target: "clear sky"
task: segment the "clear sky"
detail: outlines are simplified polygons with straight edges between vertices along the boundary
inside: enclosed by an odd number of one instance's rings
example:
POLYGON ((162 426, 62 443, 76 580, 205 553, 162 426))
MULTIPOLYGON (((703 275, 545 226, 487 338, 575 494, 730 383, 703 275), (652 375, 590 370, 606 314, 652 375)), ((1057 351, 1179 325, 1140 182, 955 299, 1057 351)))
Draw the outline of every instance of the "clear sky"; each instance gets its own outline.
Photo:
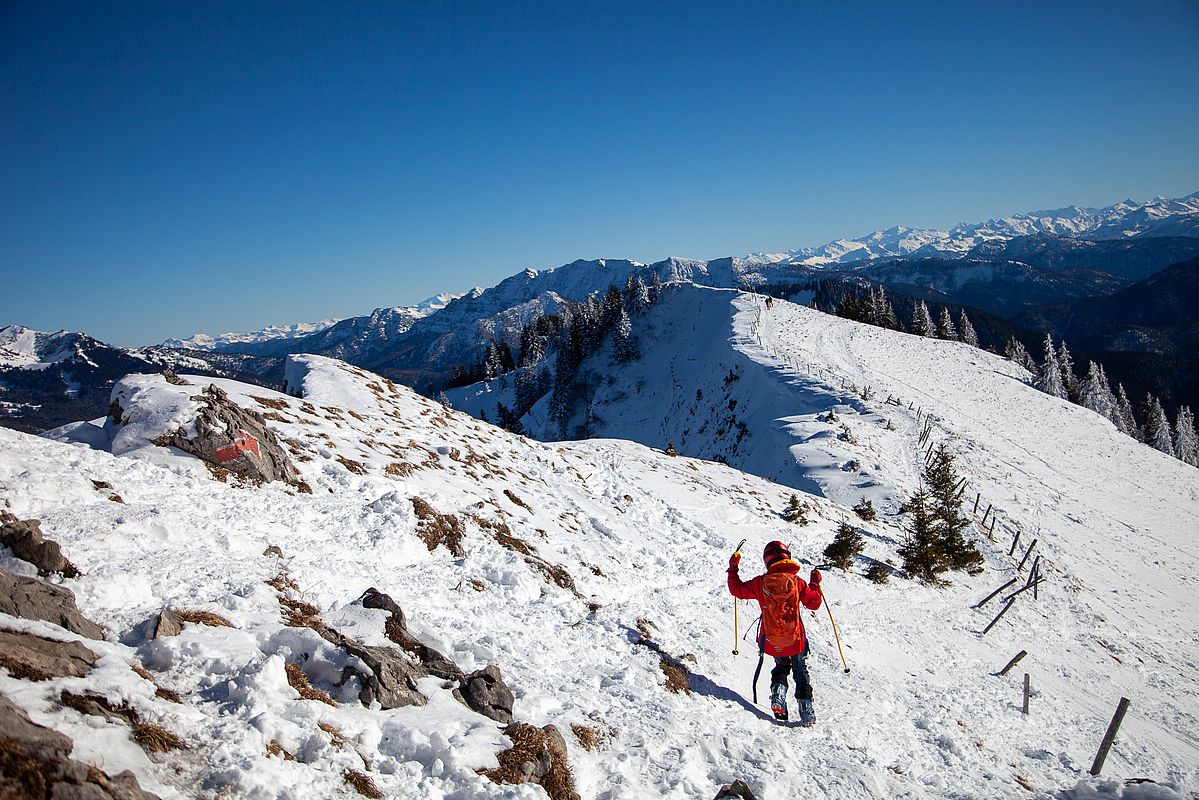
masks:
POLYGON ((651 261, 672 255, 706 258, 809 246, 898 224, 936 228, 1036 209, 1188 194, 1199 189, 1199 2, 1172 2, 742 2, 314 2, 69 2, 8 0, 0 4, 0 323, 81 330, 120 345, 363 313, 497 281, 526 267, 547 268, 579 258, 622 257, 651 261))

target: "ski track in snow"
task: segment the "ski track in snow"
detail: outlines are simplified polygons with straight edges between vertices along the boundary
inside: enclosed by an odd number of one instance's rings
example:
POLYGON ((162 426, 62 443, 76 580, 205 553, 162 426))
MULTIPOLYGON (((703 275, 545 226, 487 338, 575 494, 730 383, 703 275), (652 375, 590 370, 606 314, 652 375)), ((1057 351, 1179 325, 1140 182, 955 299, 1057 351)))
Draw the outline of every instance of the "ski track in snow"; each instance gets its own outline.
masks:
MULTIPOLYGON (((583 798, 712 797, 720 784, 744 778, 761 798, 1013 797, 1050 796, 1082 779, 1120 694, 1134 701, 1105 775, 1147 775, 1192 793, 1199 790, 1197 732, 1195 557, 1188 553, 1199 513, 1195 471, 1120 436, 1099 418, 1024 387, 1016 366, 980 351, 861 326, 781 302, 764 315, 752 297, 725 292, 711 306, 746 380, 805 406, 767 438, 796 458, 832 458, 811 411, 815 392, 851 426, 886 496, 911 492, 920 473, 915 414, 881 402, 891 391, 938 417, 936 439, 948 441, 971 485, 1003 511, 1002 522, 1038 538, 1048 582, 981 639, 998 601, 974 612, 969 606, 1016 573, 1005 536, 980 541, 988 566, 981 576, 953 575, 950 588, 930 588, 896 577, 881 587, 854 573, 828 573, 825 586, 852 671, 844 675, 825 610, 806 614, 819 724, 813 729, 780 726, 749 701, 756 654, 747 639, 733 656, 732 602, 724 585, 724 566, 736 541, 747 538, 741 576, 756 574, 765 541, 787 538, 797 555, 814 564, 860 489, 831 470, 813 473, 829 499, 813 498, 813 524, 790 527, 776 516, 793 490, 726 467, 611 439, 547 445, 507 434, 334 361, 305 357, 304 400, 215 379, 238 403, 257 408, 253 395, 283 406, 273 427, 291 442, 314 495, 220 484, 190 459, 134 447, 126 458, 0 430, 0 494, 20 517, 36 516, 86 575, 67 581, 82 610, 111 630, 101 667, 93 677, 29 684, 0 674, 0 688, 40 721, 76 737, 76 757, 136 773, 143 785, 168 797, 351 797, 340 773, 366 764, 377 784, 391 797, 539 797, 539 787, 496 786, 477 775, 506 744, 498 725, 458 705, 435 680, 424 684, 431 705, 385 712, 364 709, 336 681, 346 660, 310 630, 284 627, 269 579, 284 567, 328 623, 368 643, 383 644, 381 616, 351 603, 370 585, 390 594, 404 607, 414 634, 470 670, 496 662, 516 695, 516 719, 562 728, 583 798), (470 524, 463 559, 421 543, 410 498, 418 495, 443 512, 505 521, 545 559, 565 566, 596 613, 470 524), (55 708, 48 698, 86 680, 185 736, 191 750, 151 760, 129 741, 126 729, 55 708), (146 642, 140 626, 162 607, 213 609, 231 619, 235 630, 188 626, 180 637, 146 642), (656 653, 636 643, 639 620, 651 623, 651 639, 693 671, 691 696, 667 693, 656 653), (299 699, 283 677, 283 662, 303 659, 312 681, 342 701, 334 708, 299 699), (785 365, 814 363, 877 391, 870 402, 785 365), (188 700, 183 707, 163 702, 125 666, 137 657, 188 700), (611 735, 597 751, 586 752, 569 733, 573 722, 611 735), (1032 715, 1020 714, 1020 673, 1033 674, 1032 715), (1030 655, 1005 679, 992 676, 1019 648, 1030 655), (339 750, 315 722, 336 724, 350 744, 339 750), (287 763, 265 754, 275 739, 301 760, 287 763), (109 481, 126 504, 111 503, 90 480, 109 481), (393 480, 382 468, 400 460, 416 470, 393 480), (338 456, 364 464, 366 475, 351 473, 338 456), (283 548, 283 561, 262 554, 271 543, 283 548), (1154 477, 1129 481, 1123 471, 1154 477)), ((866 558, 892 559, 903 521, 886 514, 868 529, 866 558)), ((154 412, 196 391, 141 378, 128 386, 154 412)), ((0 615, 0 626, 49 632, 54 627, 0 615)), ((756 620, 756 605, 740 604, 741 634, 756 620)), ((170 417, 150 413, 145 438, 170 417)))

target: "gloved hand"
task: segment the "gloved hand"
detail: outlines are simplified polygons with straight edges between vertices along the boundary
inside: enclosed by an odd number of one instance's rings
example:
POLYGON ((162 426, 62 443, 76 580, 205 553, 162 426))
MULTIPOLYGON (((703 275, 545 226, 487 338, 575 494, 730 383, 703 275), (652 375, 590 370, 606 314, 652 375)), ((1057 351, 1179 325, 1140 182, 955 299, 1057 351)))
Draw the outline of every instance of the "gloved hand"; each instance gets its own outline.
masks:
POLYGON ((813 569, 811 573, 810 578, 809 584, 815 588, 819 588, 822 579, 822 575, 819 570, 813 569))
POLYGON ((738 569, 741 558, 740 552, 736 552, 730 557, 729 564, 729 569, 735 571, 738 569))

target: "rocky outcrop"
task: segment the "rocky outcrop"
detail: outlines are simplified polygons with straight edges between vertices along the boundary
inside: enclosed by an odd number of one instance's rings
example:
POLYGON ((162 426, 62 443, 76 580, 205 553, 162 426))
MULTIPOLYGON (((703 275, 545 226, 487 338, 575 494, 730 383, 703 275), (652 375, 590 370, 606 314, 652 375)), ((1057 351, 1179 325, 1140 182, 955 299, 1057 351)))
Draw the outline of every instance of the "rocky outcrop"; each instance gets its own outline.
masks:
POLYGON ((156 439, 155 444, 174 447, 194 455, 213 467, 232 472, 253 483, 280 481, 295 484, 299 483, 299 475, 283 447, 258 412, 241 407, 229 399, 227 393, 214 384, 192 399, 204 404, 194 424, 194 436, 180 429, 156 439))
POLYGON ((738 779, 731 784, 727 784, 723 786, 713 800, 728 800, 732 798, 738 798, 741 800, 756 800, 755 796, 744 781, 738 779))
POLYGON ((579 796, 575 790, 573 776, 568 763, 566 741, 554 724, 540 728, 524 723, 513 723, 504 728, 504 732, 513 743, 512 747, 497 754, 499 768, 480 771, 482 775, 497 783, 509 784, 538 783, 552 800, 579 800, 579 796))
POLYGON ((40 521, 36 519, 20 520, 6 513, 0 521, 0 543, 9 547, 17 558, 24 560, 34 565, 42 576, 57 574, 67 578, 79 578, 80 572, 70 561, 63 556, 59 545, 54 541, 45 539, 40 529, 40 521))
POLYGON ((0 695, 0 798, 52 798, 56 800, 157 800, 157 796, 142 789, 134 775, 128 771, 112 776, 95 767, 70 758, 74 743, 66 736, 33 722, 23 710, 4 697, 0 695))
POLYGON ((507 724, 513 720, 514 696, 503 681, 499 668, 493 665, 467 675, 451 660, 435 649, 420 641, 409 632, 403 610, 390 596, 371 587, 365 592, 359 601, 364 607, 385 610, 390 615, 385 624, 386 636, 417 660, 419 677, 428 674, 458 683, 457 696, 471 709, 499 722, 507 724))
POLYGON ((48 639, 28 633, 0 630, 0 667, 6 669, 16 678, 35 681, 48 680, 61 677, 83 677, 89 673, 97 660, 96 654, 77 642, 64 642, 48 639))
POLYGON ((101 627, 84 616, 78 611, 74 594, 68 589, 34 578, 16 575, 0 568, 0 612, 19 618, 51 622, 79 635, 94 639, 103 639, 104 633, 101 627))
POLYGON ((176 636, 182 633, 182 620, 172 611, 168 609, 164 609, 152 621, 152 638, 156 639, 176 636))

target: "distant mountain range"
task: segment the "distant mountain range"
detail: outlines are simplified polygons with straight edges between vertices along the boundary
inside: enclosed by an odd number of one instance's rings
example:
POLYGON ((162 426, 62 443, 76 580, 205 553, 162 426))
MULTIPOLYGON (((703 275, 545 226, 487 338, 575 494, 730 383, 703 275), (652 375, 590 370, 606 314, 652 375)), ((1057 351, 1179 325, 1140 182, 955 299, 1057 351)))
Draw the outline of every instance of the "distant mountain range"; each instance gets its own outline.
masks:
POLYGON ((1147 324, 1132 329, 1105 308, 1133 312, 1155 294, 1186 293, 1187 267, 1199 254, 1199 192, 1174 200, 1127 201, 1100 209, 1074 207, 1001 218, 941 231, 895 228, 803 250, 706 260, 671 258, 651 264, 621 259, 580 260, 549 270, 528 269, 487 288, 460 295, 442 294, 416 306, 379 308, 367 315, 336 321, 265 327, 257 332, 171 339, 162 346, 132 350, 115 349, 83 334, 35 332, 12 326, 0 338, 0 423, 31 430, 103 412, 112 381, 129 371, 156 371, 178 363, 193 372, 233 376, 269 383, 277 380, 283 354, 312 353, 338 358, 432 394, 445 387, 455 367, 479 363, 489 342, 503 340, 516 353, 522 328, 532 319, 632 280, 746 289, 770 287, 813 288, 822 281, 851 280, 880 284, 896 295, 979 309, 1020 328, 1063 335, 1074 349, 1117 353, 1129 374, 1140 375, 1170 400, 1168 384, 1193 405, 1188 380, 1160 381, 1162 371, 1192 372, 1185 304, 1161 301, 1147 324), (1136 290, 1145 280, 1176 263, 1179 271, 1136 290), (1090 315, 1097 321, 1083 326, 1078 320, 1090 315), (1159 360, 1155 368, 1146 367, 1151 356, 1159 360))

